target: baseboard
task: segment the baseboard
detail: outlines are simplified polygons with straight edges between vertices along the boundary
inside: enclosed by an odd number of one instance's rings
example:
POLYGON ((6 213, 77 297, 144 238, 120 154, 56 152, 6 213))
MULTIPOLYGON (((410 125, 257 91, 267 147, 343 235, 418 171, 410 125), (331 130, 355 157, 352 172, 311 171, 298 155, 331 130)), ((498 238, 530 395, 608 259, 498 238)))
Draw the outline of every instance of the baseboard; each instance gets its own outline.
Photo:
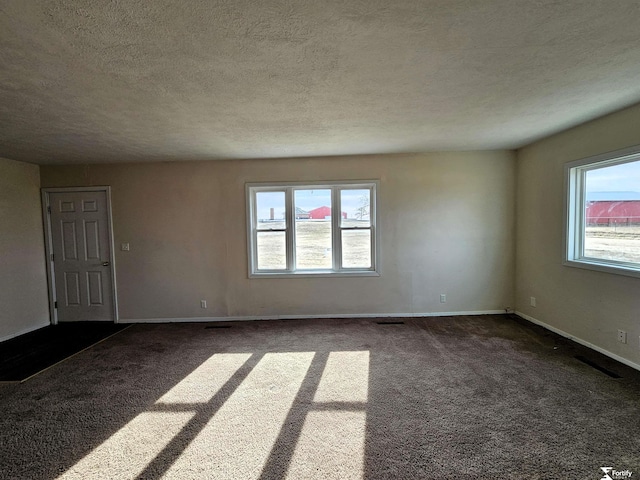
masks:
POLYGON ((435 317, 450 316, 473 315, 504 314, 506 310, 499 310, 468 311, 452 312, 395 313, 342 314, 293 315, 240 316, 214 317, 191 317, 169 318, 120 319, 118 323, 171 323, 204 322, 239 321, 278 320, 313 319, 338 319, 361 318, 400 318, 423 317, 435 317))
POLYGON ((562 336, 611 358, 630 367, 640 371, 640 364, 636 363, 591 343, 557 328, 547 324, 535 318, 518 311, 514 313, 524 319, 562 336))
POLYGON ((0 342, 3 342, 19 336, 22 335, 26 334, 39 329, 49 326, 51 324, 48 322, 41 325, 30 327, 9 335, 2 337, 0 337, 0 342))

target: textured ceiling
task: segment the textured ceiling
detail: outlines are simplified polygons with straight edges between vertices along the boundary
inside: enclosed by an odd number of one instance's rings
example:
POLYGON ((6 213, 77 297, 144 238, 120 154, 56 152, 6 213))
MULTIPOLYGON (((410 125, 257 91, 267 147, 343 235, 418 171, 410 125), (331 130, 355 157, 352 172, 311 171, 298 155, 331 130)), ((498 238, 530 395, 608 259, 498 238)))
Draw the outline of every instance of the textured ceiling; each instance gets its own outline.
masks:
POLYGON ((43 164, 64 163, 308 156, 446 150, 516 148, 544 136, 640 101, 640 2, 628 0, 482 0, 411 0, 0 0, 0 157, 43 164))

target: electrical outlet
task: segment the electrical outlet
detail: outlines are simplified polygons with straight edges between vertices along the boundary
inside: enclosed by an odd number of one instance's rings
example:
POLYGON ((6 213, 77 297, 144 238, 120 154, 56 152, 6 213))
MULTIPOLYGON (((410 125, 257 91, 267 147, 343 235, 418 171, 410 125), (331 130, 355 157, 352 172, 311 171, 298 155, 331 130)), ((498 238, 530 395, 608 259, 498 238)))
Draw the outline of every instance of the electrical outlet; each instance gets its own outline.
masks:
POLYGON ((625 344, 627 343, 627 334, 626 332, 622 330, 618 330, 617 337, 618 341, 625 344))
POLYGON ((537 303, 536 298, 532 296, 531 298, 530 296, 530 305, 533 307, 537 307, 537 303))
POLYGON ((446 303, 446 294, 440 294, 440 303, 446 303))
POLYGON ((206 309, 207 307, 207 301, 205 300, 201 300, 201 308, 206 309))
POLYGON ((122 243, 121 246, 121 251, 129 251, 130 249, 130 244, 128 243, 122 243))

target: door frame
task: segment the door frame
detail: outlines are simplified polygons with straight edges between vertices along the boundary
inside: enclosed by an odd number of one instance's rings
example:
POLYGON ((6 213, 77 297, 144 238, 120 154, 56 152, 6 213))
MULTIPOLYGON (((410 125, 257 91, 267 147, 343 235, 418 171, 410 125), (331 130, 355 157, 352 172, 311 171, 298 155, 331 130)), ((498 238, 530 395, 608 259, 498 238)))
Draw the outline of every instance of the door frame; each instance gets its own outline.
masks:
POLYGON ((110 245, 110 267, 111 283, 113 303, 114 323, 119 323, 116 282, 115 261, 115 247, 112 225, 111 194, 111 186, 88 186, 86 187, 47 187, 41 188, 42 210, 44 224, 45 244, 45 259, 47 274, 47 279, 50 317, 52 326, 58 324, 58 318, 57 309, 55 306, 57 300, 55 284, 55 271, 54 264, 52 260, 53 244, 51 228, 51 222, 49 193, 74 192, 90 192, 101 191, 106 193, 108 238, 110 245))

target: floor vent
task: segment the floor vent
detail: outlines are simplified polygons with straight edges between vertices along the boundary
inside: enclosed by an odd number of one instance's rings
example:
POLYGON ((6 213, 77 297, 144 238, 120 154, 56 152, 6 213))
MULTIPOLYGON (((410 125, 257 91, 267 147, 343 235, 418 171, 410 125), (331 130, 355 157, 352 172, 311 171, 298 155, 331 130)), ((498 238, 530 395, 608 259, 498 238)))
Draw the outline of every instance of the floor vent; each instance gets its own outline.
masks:
POLYGON ((595 369, 596 369, 612 378, 621 378, 621 376, 616 373, 609 370, 586 358, 582 356, 575 356, 576 359, 590 366, 595 369))
POLYGON ((229 325, 212 325, 210 326, 206 326, 205 329, 222 329, 231 328, 231 326, 229 325))
POLYGON ((375 323, 382 325, 400 325, 405 323, 402 321, 380 321, 375 323))

